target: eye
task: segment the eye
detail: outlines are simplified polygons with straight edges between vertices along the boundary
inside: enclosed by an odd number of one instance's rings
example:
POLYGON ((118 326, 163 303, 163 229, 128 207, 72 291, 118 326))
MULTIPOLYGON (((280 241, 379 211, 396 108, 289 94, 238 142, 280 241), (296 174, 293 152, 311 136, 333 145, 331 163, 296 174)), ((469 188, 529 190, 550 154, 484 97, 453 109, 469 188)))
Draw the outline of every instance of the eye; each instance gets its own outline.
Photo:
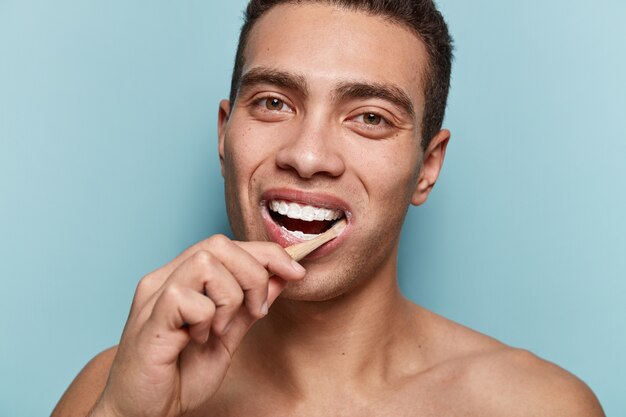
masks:
POLYGON ((390 121, 390 117, 384 117, 388 113, 382 110, 372 111, 374 109, 357 109, 345 121, 346 125, 350 127, 354 132, 364 137, 375 139, 380 139, 392 136, 398 129, 396 125, 390 121))
POLYGON ((257 101, 258 105, 265 108, 266 110, 275 111, 284 111, 291 112, 293 111, 290 106, 285 103, 285 101, 279 98, 269 96, 271 97, 265 97, 257 101))
POLYGON ((280 110, 284 107, 284 102, 281 100, 277 98, 268 98, 266 99, 265 100, 265 107, 269 110, 280 110))
POLYGON ((366 112, 356 116, 353 120, 358 123, 362 123, 368 128, 387 128, 391 127, 391 123, 385 118, 377 113, 366 112))
POLYGON ((363 114, 363 121, 365 124, 374 125, 378 125, 382 122, 382 117, 376 114, 373 113, 363 114))

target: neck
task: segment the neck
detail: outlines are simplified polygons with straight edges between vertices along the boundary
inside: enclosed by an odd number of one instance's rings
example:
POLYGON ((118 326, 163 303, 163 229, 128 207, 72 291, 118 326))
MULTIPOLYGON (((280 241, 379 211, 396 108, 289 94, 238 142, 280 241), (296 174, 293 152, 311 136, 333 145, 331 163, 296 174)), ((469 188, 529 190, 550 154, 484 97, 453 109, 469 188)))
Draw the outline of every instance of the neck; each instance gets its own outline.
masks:
POLYGON ((252 361, 246 361, 248 365, 254 367, 254 372, 262 372, 284 392, 286 385, 292 389, 291 394, 312 395, 323 389, 329 391, 362 388, 369 382, 373 385, 413 370, 419 363, 406 364, 407 358, 420 359, 409 347, 420 343, 420 335, 413 305, 401 295, 397 282, 395 257, 392 262, 357 288, 331 300, 319 302, 296 301, 280 299, 273 305, 269 315, 254 326, 243 349, 244 353, 252 361))

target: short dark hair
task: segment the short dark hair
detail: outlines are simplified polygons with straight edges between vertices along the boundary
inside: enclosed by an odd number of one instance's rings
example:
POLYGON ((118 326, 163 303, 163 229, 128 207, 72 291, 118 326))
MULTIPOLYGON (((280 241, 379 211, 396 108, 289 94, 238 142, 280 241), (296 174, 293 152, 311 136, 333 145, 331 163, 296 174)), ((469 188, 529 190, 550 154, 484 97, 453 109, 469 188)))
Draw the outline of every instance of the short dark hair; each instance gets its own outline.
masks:
POLYGON ((423 79, 425 87, 425 105, 421 136, 421 144, 424 149, 442 126, 450 83, 450 79, 453 54, 452 40, 445 21, 432 0, 251 0, 246 9, 237 49, 231 83, 230 98, 231 105, 234 105, 239 90, 244 62, 244 55, 245 49, 251 29, 259 18, 273 7, 280 4, 323 3, 358 11, 362 11, 377 16, 383 16, 412 30, 425 45, 429 60, 423 79))

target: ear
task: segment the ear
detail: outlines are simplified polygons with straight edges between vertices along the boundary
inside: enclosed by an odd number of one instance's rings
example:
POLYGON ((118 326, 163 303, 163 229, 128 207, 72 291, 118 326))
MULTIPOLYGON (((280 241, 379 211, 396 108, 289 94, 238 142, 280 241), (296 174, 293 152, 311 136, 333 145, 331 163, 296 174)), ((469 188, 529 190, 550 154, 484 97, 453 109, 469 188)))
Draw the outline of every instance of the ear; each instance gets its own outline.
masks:
POLYGON ((423 204, 427 199, 429 194, 434 186, 443 165, 446 149, 451 135, 449 130, 443 129, 438 132, 433 138, 425 151, 419 173, 415 191, 414 192, 411 201, 412 204, 417 206, 423 204))
POLYGON ((224 146, 225 138, 226 126, 228 122, 230 113, 230 104, 228 100, 225 99, 220 101, 218 115, 218 150, 220 159, 221 171, 222 176, 224 177, 224 146))

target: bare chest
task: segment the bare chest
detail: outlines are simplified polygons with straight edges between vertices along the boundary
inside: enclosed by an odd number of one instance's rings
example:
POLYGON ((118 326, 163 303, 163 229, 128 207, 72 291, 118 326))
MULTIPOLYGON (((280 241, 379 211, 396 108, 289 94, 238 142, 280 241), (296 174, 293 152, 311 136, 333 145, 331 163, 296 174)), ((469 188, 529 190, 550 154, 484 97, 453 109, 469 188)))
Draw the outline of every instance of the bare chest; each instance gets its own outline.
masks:
POLYGON ((228 395, 224 392, 197 417, 231 417, 240 416, 277 417, 284 416, 319 417, 387 417, 465 417, 478 416, 483 417, 487 415, 469 406, 475 401, 465 401, 462 395, 451 387, 423 384, 411 384, 410 386, 367 393, 331 392, 319 397, 310 399, 296 398, 265 392, 261 389, 256 393, 248 393, 244 395, 228 395))

